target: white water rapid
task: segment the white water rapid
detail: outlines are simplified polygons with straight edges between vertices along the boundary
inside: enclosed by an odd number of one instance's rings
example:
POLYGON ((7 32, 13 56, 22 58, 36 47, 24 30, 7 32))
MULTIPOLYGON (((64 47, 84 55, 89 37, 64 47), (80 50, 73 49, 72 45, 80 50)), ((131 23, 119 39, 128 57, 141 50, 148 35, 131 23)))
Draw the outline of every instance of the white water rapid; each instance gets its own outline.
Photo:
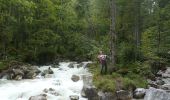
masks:
MULTIPOLYGON (((86 99, 81 97, 81 94, 80 94, 83 87, 83 82, 81 78, 81 76, 85 74, 89 74, 87 70, 82 67, 80 68, 74 67, 76 68, 70 68, 68 67, 69 63, 67 63, 61 62, 59 68, 51 68, 54 72, 54 73, 51 78, 44 78, 40 76, 37 76, 37 79, 31 79, 16 81, 12 80, 0 79, 0 100, 27 100, 32 96, 38 95, 41 94, 46 94, 42 91, 45 89, 49 89, 50 88, 55 89, 55 91, 60 95, 58 96, 57 96, 47 93, 47 99, 50 100, 70 100, 69 97, 71 95, 76 95, 80 97, 79 100, 88 100, 86 99), (73 82, 71 79, 72 75, 76 75, 80 76, 80 80, 77 82, 73 82)), ((43 66, 39 68, 42 71, 46 69, 48 69, 49 66, 43 66)), ((85 62, 84 64, 86 64, 85 62)), ((75 65, 76 67, 76 64, 75 65)))

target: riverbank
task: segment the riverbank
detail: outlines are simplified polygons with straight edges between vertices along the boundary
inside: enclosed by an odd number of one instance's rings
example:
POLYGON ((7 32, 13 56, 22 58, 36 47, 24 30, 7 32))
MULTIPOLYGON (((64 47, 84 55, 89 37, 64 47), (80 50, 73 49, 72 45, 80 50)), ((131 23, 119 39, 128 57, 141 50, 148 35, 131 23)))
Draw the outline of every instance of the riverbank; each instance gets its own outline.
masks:
POLYGON ((158 76, 154 76, 154 80, 152 76, 152 78, 148 78, 148 76, 141 75, 141 73, 137 74, 130 69, 127 71, 122 74, 122 71, 120 74, 120 69, 117 69, 115 72, 109 73, 105 75, 101 75, 100 72, 99 68, 99 64, 95 63, 89 66, 89 70, 93 75, 93 82, 97 90, 98 96, 103 99, 99 99, 102 100, 133 100, 131 99, 140 100, 170 100, 169 92, 168 92, 170 89, 170 82, 168 77, 170 77, 170 75, 167 73, 170 73, 170 68, 168 67, 167 66, 167 70, 161 73, 162 72, 157 73, 160 75, 158 76))

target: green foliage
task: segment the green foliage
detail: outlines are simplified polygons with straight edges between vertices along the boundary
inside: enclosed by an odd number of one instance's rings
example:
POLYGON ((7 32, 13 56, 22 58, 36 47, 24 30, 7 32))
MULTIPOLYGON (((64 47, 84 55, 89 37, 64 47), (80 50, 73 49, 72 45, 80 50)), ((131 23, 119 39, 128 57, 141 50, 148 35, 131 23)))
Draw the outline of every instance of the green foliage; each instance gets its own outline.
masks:
POLYGON ((5 64, 2 62, 0 62, 0 71, 4 69, 5 68, 5 64))
POLYGON ((140 75, 132 73, 130 73, 126 75, 124 79, 123 77, 123 80, 124 88, 135 87, 140 88, 138 87, 142 88, 146 88, 148 84, 146 78, 145 78, 140 75))
POLYGON ((148 84, 146 79, 147 75, 145 78, 144 74, 139 72, 140 73, 135 73, 134 69, 132 68, 127 70, 129 71, 127 72, 125 76, 123 72, 122 73, 118 72, 113 72, 113 73, 109 75, 110 74, 106 75, 101 75, 100 73, 100 69, 98 64, 93 64, 89 66, 90 73, 91 72, 92 72, 94 76, 93 77, 94 84, 97 88, 98 89, 104 91, 110 92, 114 92, 118 89, 123 89, 127 90, 131 88, 140 88, 138 87, 143 88, 141 87, 146 88, 148 84))

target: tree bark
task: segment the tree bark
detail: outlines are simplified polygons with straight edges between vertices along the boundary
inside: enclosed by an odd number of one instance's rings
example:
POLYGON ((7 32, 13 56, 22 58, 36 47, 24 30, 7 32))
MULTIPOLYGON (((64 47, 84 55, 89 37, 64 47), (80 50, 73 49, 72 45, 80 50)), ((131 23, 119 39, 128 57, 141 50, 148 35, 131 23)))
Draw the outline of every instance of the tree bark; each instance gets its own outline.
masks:
POLYGON ((110 17, 111 21, 110 26, 110 46, 111 60, 111 64, 113 67, 114 69, 115 67, 115 51, 116 53, 115 48, 115 42, 116 38, 115 40, 116 35, 115 30, 115 21, 116 11, 116 7, 115 0, 110 0, 110 17))

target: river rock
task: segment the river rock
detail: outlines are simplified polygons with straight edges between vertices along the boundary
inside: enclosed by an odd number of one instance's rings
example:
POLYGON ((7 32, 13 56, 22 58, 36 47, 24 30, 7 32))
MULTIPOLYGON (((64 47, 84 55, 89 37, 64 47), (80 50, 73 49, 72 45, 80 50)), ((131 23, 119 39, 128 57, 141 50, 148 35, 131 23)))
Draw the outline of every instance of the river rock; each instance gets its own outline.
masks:
POLYGON ((170 78, 170 67, 167 67, 167 71, 166 69, 165 73, 162 74, 162 77, 165 78, 170 78))
POLYGON ((44 89, 43 92, 51 94, 55 96, 59 96, 60 95, 55 89, 51 88, 47 89, 44 89))
POLYGON ((161 79, 157 79, 159 80, 155 80, 157 81, 155 83, 158 85, 162 85, 166 83, 161 79))
POLYGON ((23 76, 24 74, 24 72, 20 69, 12 69, 13 72, 15 76, 18 75, 19 75, 23 76))
POLYGON ((7 76, 7 79, 11 80, 15 79, 13 80, 26 79, 31 79, 33 78, 41 72, 38 68, 37 66, 32 66, 28 64, 25 64, 20 62, 12 61, 14 62, 10 62, 7 66, 7 68, 10 68, 8 69, 3 71, 2 73, 3 73, 2 77, 5 76, 7 76))
POLYGON ((82 62, 78 64, 77 67, 78 68, 83 67, 84 64, 82 62))
POLYGON ((98 98, 98 93, 96 88, 93 86, 84 86, 81 92, 81 96, 87 98, 89 99, 87 100, 98 100, 99 96, 98 98))
POLYGON ((146 94, 144 98, 144 100, 170 100, 170 94, 165 91, 161 89, 157 89, 150 87, 146 92, 146 94))
POLYGON ((162 84, 162 89, 166 90, 170 90, 170 84, 164 84, 163 86, 162 84))
POLYGON ((72 62, 67 66, 70 68, 74 68, 74 64, 76 64, 76 62, 72 62))
POLYGON ((72 75, 71 80, 72 78, 72 81, 76 82, 80 80, 80 77, 76 75, 72 75))
POLYGON ((21 80, 22 79, 22 75, 18 75, 13 79, 17 80, 21 80))
POLYGON ((87 98, 89 99, 87 100, 99 100, 99 98, 98 93, 96 88, 93 84, 92 79, 93 81, 93 78, 91 74, 87 74, 89 75, 84 75, 82 76, 83 82, 83 86, 84 84, 82 91, 81 92, 81 96, 87 98))
POLYGON ((98 92, 99 100, 117 100, 117 99, 116 95, 110 92, 105 92, 105 93, 101 91, 98 92))
POLYGON ((41 76, 45 76, 49 74, 53 74, 54 73, 52 69, 49 67, 48 69, 44 70, 41 74, 41 76))
POLYGON ((37 76, 36 72, 32 71, 29 71, 25 76, 25 78, 29 79, 33 79, 37 76))
POLYGON ((142 88, 137 88, 134 92, 134 98, 139 99, 140 99, 144 98, 146 91, 146 89, 142 88))
POLYGON ((75 95, 71 95, 70 98, 70 100, 79 100, 79 96, 75 95))
POLYGON ((149 87, 159 88, 159 86, 160 85, 156 84, 156 82, 149 80, 147 80, 147 81, 149 85, 149 87))
POLYGON ((31 100, 47 100, 46 96, 47 98, 47 95, 45 94, 41 94, 36 96, 32 96, 28 99, 31 100))
POLYGON ((132 98, 132 97, 128 91, 122 90, 118 90, 120 91, 116 91, 116 95, 118 100, 131 100, 132 98))

